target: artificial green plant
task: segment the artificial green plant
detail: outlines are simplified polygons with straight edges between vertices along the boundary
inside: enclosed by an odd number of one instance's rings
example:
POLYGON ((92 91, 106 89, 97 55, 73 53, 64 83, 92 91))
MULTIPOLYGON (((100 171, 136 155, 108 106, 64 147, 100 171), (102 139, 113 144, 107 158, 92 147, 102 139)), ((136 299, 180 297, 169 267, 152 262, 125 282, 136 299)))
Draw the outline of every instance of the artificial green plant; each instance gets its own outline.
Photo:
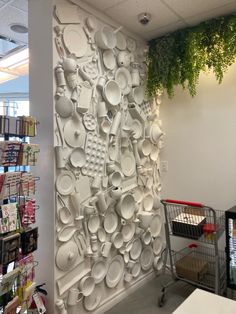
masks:
POLYGON ((236 15, 231 15, 210 20, 202 23, 194 27, 185 28, 153 40, 149 42, 147 91, 152 98, 160 90, 166 89, 170 98, 174 95, 174 85, 180 85, 187 88, 192 96, 196 96, 196 87, 198 83, 199 77, 201 71, 213 70, 218 82, 221 83, 224 75, 229 66, 234 63, 236 56, 236 15))

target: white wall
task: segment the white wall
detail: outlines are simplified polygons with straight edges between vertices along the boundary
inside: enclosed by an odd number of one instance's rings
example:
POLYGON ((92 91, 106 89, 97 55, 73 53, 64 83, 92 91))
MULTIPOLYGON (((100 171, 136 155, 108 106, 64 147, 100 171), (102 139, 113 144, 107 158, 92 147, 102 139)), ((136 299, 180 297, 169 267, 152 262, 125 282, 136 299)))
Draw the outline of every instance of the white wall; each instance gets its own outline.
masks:
POLYGON ((40 159, 37 165, 33 170, 34 174, 40 176, 40 180, 37 186, 37 201, 40 207, 37 213, 37 218, 36 222, 39 227, 39 246, 35 255, 37 260, 39 261, 39 265, 36 270, 36 275, 37 283, 46 283, 46 289, 48 292, 48 297, 47 312, 51 314, 54 313, 53 298, 54 300, 54 204, 54 158, 53 145, 54 141, 53 136, 54 132, 53 117, 53 75, 52 64, 53 60, 52 55, 52 22, 53 0, 42 1, 32 0, 29 3, 29 38, 30 60, 29 82, 30 96, 30 113, 37 118, 40 123, 38 127, 38 134, 34 141, 40 144, 40 159))
MULTIPOLYGON (((141 271, 138 278, 132 278, 131 283, 127 284, 122 277, 118 284, 112 289, 107 287, 105 279, 96 285, 95 291, 101 291, 102 297, 100 304, 94 309, 93 313, 100 314, 106 311, 135 289, 154 276, 153 269, 151 266, 148 271, 141 271)), ((89 269, 93 266, 94 262, 101 258, 102 254, 101 250, 102 244, 98 241, 98 247, 95 255, 91 258, 87 257, 85 251, 77 262, 69 269, 60 266, 57 252, 60 252, 63 245, 60 240, 59 234, 55 233, 56 242, 55 277, 56 282, 59 283, 67 276, 73 274, 73 269, 77 268, 78 280, 73 286, 67 285, 68 288, 61 294, 59 289, 56 289, 56 300, 61 300, 67 305, 70 293, 70 288, 74 288, 78 287, 79 282, 83 276, 79 279, 79 274, 82 274, 85 267, 89 269)), ((90 192, 90 186, 94 179, 83 175, 83 168, 82 173, 77 180, 81 202, 81 210, 83 207, 83 200, 94 195, 92 189, 90 192)), ((79 2, 78 9, 85 22, 88 12, 96 17, 98 25, 97 29, 101 28, 102 25, 106 24, 111 25, 115 28, 114 22, 109 20, 99 12, 95 11, 91 11, 91 8, 87 6, 81 6, 79 2)), ((144 56, 140 54, 145 47, 145 43, 140 39, 136 39, 137 49, 134 53, 135 62, 142 64, 144 56)), ((87 313, 85 305, 87 299, 85 298, 83 302, 67 307, 68 314, 81 313, 87 313)), ((98 77, 107 73, 101 57, 98 58, 98 76, 94 81, 96 87, 98 77)), ((120 252, 112 246, 109 256, 103 259, 109 266, 112 258, 118 255, 122 256, 120 252)), ((57 62, 61 62, 61 58, 54 46, 53 63, 55 68, 57 62)), ((109 152, 109 138, 101 134, 101 132, 96 130, 95 133, 105 142, 109 152)), ((69 195, 63 195, 63 199, 73 213, 73 207, 71 207, 69 195)), ((61 118, 62 124, 65 126, 72 121, 71 117, 66 118, 61 118)), ((105 215, 111 211, 115 213, 116 201, 113 205, 106 209, 105 215)), ((55 174, 56 179, 65 170, 57 168, 55 174)), ((77 224, 70 224, 77 229, 83 230, 83 226, 77 222, 77 224)), ((101 187, 101 191, 104 191, 107 202, 111 202, 106 191, 107 189, 101 187)), ((69 7, 69 1, 57 0, 56 5, 63 3, 69 7)), ((86 144, 82 136, 79 146, 86 149, 86 144)), ((95 96, 98 100, 102 95, 95 87, 95 96)), ((136 170, 134 176, 127 178, 136 181, 139 176, 136 170)), ((67 85, 66 90, 67 97, 71 97, 71 90, 67 85)), ((83 137, 87 132, 78 125, 80 132, 83 137)), ((89 61, 77 60, 80 67, 89 61)), ((110 163, 109 153, 106 153, 105 163, 110 163)), ((84 224, 88 224, 89 217, 85 215, 83 219, 84 224)), ((68 153, 72 153, 72 148, 66 142, 68 153)), ((116 231, 123 230, 118 217, 119 222, 116 231)), ((103 227, 103 219, 100 214, 98 217, 100 221, 101 227, 103 227)), ((106 237, 107 241, 111 241, 111 234, 106 233, 106 237)), ((90 50, 90 46, 87 50, 87 56, 95 53, 90 50)), ((121 103, 117 110, 122 112, 123 104, 121 103)), ((59 24, 56 18, 53 25, 64 26, 59 24)), ((99 104, 95 104, 95 118, 99 104)), ((118 131, 117 135, 118 143, 120 142, 120 132, 118 131)), ((120 157, 116 157, 117 165, 120 165, 120 157)), ((132 123, 132 118, 128 115, 128 123, 132 123)), ((123 153, 118 145, 119 155, 125 154, 123 153)), ((118 50, 114 50, 114 54, 117 59, 118 50)), ((89 246, 90 243, 90 235, 86 239, 89 246)), ((57 204, 57 211, 61 206, 60 201, 57 204)), ((125 33, 126 39, 130 36, 134 39, 133 35, 128 35, 125 33)), ((83 81, 79 75, 79 81, 81 85, 83 81)), ((147 189, 143 193, 153 193, 147 189)), ((141 212, 141 203, 137 206, 141 212)), ((64 136, 66 141, 66 133, 64 128, 64 136)), ((108 189, 113 188, 108 183, 108 189)), ((91 31, 92 39, 95 34, 91 31)), ((99 121, 96 119, 97 124, 99 129, 99 121)), ((114 72, 118 69, 116 64, 114 72)), ((124 116, 122 113, 122 119, 124 123, 124 116)), ((101 214, 98 207, 97 213, 101 214)), ((71 169, 72 172, 79 169, 71 169)), ((145 125, 151 124, 147 121, 145 125)), ((134 189, 130 187, 129 192, 134 189)), ((136 217, 132 216, 131 221, 136 217)), ((150 166, 154 168, 154 163, 150 166)), ((140 235, 135 235, 135 237, 140 237, 140 235)), ((106 108, 109 109, 108 103, 106 108)), ((154 181, 153 186, 157 183, 154 181)), ((126 102, 126 97, 123 98, 126 102)), ((103 51, 97 50, 101 53, 103 51)), ((103 172, 102 177, 105 176, 103 172)), ((124 183, 126 179, 124 176, 124 183)), ((140 187, 143 191, 143 187, 140 187)), ((76 3, 77 1, 72 1, 76 3)))
POLYGON ((236 77, 236 63, 227 72, 221 86, 216 81, 213 74, 201 75, 196 97, 192 98, 188 93, 180 88, 176 88, 174 97, 171 101, 166 95, 163 99, 161 107, 161 116, 163 124, 163 128, 166 132, 166 146, 162 154, 161 158, 168 161, 169 170, 163 177, 163 187, 162 196, 175 199, 181 199, 202 202, 215 208, 225 210, 236 204, 236 97, 235 93, 236 77))

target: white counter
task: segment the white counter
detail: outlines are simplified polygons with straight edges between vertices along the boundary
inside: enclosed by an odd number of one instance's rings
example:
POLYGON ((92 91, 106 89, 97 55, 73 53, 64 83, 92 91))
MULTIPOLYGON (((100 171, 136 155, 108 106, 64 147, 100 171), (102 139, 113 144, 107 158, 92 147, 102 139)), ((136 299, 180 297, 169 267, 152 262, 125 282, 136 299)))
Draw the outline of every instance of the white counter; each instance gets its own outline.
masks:
POLYGON ((235 314, 236 312, 236 301, 210 293, 200 289, 196 289, 173 313, 174 314, 198 314, 202 313, 213 314, 235 314))

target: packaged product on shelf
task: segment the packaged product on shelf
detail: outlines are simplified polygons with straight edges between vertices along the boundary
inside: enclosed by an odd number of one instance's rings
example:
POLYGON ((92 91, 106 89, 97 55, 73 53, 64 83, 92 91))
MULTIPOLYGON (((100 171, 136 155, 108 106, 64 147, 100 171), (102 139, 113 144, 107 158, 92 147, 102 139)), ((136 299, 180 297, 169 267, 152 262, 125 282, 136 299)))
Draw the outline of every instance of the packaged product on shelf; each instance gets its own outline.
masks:
POLYGON ((0 283, 0 296, 5 294, 10 291, 11 291, 12 287, 15 283, 16 280, 20 273, 20 268, 18 267, 16 268, 10 272, 2 276, 0 283))
POLYGON ((21 119, 20 120, 20 130, 19 132, 21 136, 28 136, 32 137, 36 136, 37 132, 37 121, 35 117, 29 116, 22 116, 17 118, 21 119))
POLYGON ((13 261, 17 260, 18 256, 19 256, 20 240, 20 235, 21 234, 18 233, 0 238, 0 262, 2 265, 6 265, 13 261))
POLYGON ((38 160, 39 151, 39 146, 38 144, 34 144, 22 143, 19 155, 18 164, 19 165, 27 165, 32 166, 36 165, 36 164, 38 160))
POLYGON ((30 253, 30 254, 24 257, 17 262, 17 264, 21 270, 20 281, 19 279, 20 285, 21 286, 27 286, 28 284, 33 282, 35 278, 35 267, 36 263, 35 263, 33 254, 30 253))
POLYGON ((9 198, 13 196, 18 196, 19 194, 21 179, 21 172, 7 172, 5 173, 0 175, 0 199, 4 199, 9 198))
POLYGON ((21 177, 20 192, 19 190, 20 195, 25 196, 30 196, 31 194, 34 195, 36 191, 36 186, 35 179, 32 173, 30 172, 23 172, 21 177))
POLYGON ((0 175, 0 194, 1 192, 4 184, 5 178, 5 174, 3 173, 1 174, 0 175))
POLYGON ((16 117, 1 115, 0 118, 0 134, 5 135, 11 135, 15 136, 19 135, 19 119, 16 117))
POLYGON ((31 172, 24 172, 17 171, 13 172, 7 172, 3 174, 0 174, 0 199, 11 198, 9 197, 16 196, 20 196, 18 195, 27 196, 34 195, 36 190, 36 182, 35 184, 36 179, 31 172))
POLYGON ((35 228, 27 230, 21 233, 21 244, 22 254, 26 255, 33 252, 33 251, 37 250, 38 240, 38 229, 36 226, 35 228))
POLYGON ((4 141, 0 142, 0 164, 3 166, 16 166, 18 162, 19 154, 21 146, 21 143, 16 141, 4 141))
POLYGON ((0 211, 0 233, 5 233, 9 232, 14 231, 20 227, 20 225, 18 217, 18 210, 17 203, 8 203, 10 204, 5 204, 1 206, 0 211))
POLYGON ((22 304, 24 297, 24 290, 28 287, 34 282, 35 276, 35 263, 34 258, 32 254, 29 254, 18 261, 17 264, 20 269, 21 272, 19 277, 17 290, 17 294, 19 297, 22 304))
POLYGON ((22 300, 20 297, 21 308, 21 312, 19 313, 28 313, 28 309, 32 301, 32 297, 36 287, 36 283, 34 281, 27 286, 23 287, 23 289, 22 300))
POLYGON ((26 227, 30 225, 35 223, 35 213, 36 205, 35 200, 30 198, 31 199, 24 199, 23 203, 20 204, 19 209, 21 224, 22 227, 26 227))

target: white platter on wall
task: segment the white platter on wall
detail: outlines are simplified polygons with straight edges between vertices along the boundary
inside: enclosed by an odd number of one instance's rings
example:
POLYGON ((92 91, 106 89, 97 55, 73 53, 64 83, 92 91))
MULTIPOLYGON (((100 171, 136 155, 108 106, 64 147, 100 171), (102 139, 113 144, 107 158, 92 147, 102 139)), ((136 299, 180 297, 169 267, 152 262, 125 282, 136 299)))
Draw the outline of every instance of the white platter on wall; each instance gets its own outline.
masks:
POLYGON ((65 46, 69 52, 69 53, 74 54, 75 54, 77 58, 82 57, 86 54, 87 48, 87 39, 85 34, 83 30, 79 25, 75 25, 71 24, 72 25, 67 25, 64 29, 63 35, 63 39, 65 46))
POLYGON ((123 276, 124 270, 124 261, 121 255, 117 255, 111 260, 109 265, 106 277, 106 283, 109 288, 115 288, 123 276))

